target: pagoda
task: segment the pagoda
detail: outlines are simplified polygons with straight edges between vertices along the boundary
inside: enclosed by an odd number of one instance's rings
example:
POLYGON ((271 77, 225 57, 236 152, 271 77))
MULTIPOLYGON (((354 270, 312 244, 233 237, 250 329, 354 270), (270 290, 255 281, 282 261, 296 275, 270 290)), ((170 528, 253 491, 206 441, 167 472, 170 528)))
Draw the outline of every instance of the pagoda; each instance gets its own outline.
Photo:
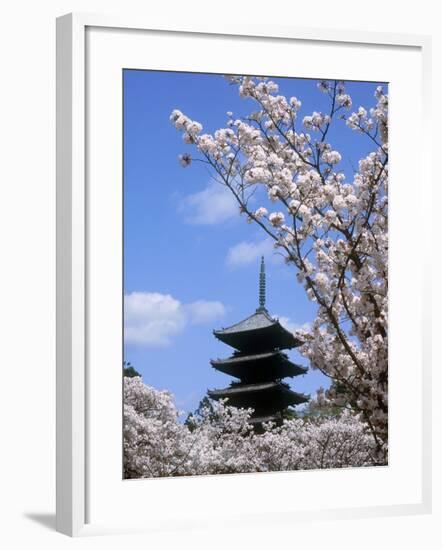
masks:
POLYGON ((292 391, 287 383, 281 382, 284 378, 297 376, 306 373, 308 369, 291 362, 286 354, 282 350, 296 348, 303 343, 282 326, 276 318, 272 318, 266 308, 265 302, 266 286, 264 257, 262 257, 259 281, 259 306, 251 316, 227 328, 213 331, 215 337, 235 350, 228 359, 211 360, 212 367, 221 372, 237 378, 238 382, 232 382, 228 388, 207 391, 210 398, 217 400, 227 398, 227 404, 240 408, 254 408, 250 423, 259 428, 263 422, 273 421, 278 424, 282 422, 284 411, 290 406, 308 402, 309 396, 292 391))

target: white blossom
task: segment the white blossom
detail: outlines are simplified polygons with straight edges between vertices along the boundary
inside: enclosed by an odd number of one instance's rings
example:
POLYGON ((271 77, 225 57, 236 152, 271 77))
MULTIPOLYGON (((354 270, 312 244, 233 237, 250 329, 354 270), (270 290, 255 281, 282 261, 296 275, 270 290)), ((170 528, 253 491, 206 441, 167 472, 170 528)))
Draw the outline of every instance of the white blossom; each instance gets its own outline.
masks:
POLYGON ((345 198, 340 195, 338 195, 334 197, 333 202, 333 207, 337 210, 339 210, 346 207, 346 203, 345 198))
POLYGON ((302 104, 300 100, 299 99, 295 97, 291 97, 289 101, 290 104, 295 111, 298 111, 301 107, 302 104))
POLYGON ((259 219, 267 215, 268 213, 267 209, 263 207, 260 207, 255 211, 254 216, 259 219))
POLYGON ((342 158, 339 152, 335 151, 325 151, 322 155, 323 160, 328 163, 333 165, 339 163, 342 159, 342 158))
POLYGON ((269 219, 270 223, 274 226, 279 226, 283 223, 285 218, 283 213, 281 212, 274 212, 269 215, 269 219))
POLYGON ((178 156, 181 166, 186 167, 190 165, 192 160, 191 155, 187 154, 182 154, 178 156))
POLYGON ((350 108, 352 105, 352 101, 351 97, 347 94, 341 94, 337 96, 337 100, 340 105, 346 108, 350 108))
POLYGON ((224 401, 204 406, 198 415, 189 417, 186 425, 179 421, 180 412, 175 408, 171 394, 159 391, 144 384, 139 377, 130 378, 124 377, 123 449, 124 478, 141 478, 297 470, 370 466, 380 463, 373 440, 361 420, 345 411, 339 416, 315 416, 315 412, 327 407, 328 401, 324 391, 310 407, 313 415, 306 419, 285 420, 280 427, 268 423, 262 433, 255 432, 248 423, 253 409, 240 409, 228 406, 224 401))

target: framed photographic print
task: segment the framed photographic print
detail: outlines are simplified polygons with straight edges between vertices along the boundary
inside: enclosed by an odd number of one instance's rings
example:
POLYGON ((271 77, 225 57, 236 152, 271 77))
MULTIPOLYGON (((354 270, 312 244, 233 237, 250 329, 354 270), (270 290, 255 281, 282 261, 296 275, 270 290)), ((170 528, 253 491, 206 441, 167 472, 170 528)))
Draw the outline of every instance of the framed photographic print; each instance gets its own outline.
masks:
POLYGON ((423 248, 416 227, 425 230, 430 184, 423 137, 429 109, 427 91, 429 43, 427 38, 281 28, 181 28, 88 15, 68 15, 57 20, 57 529, 71 535, 173 526, 221 525, 223 521, 293 521, 297 518, 349 517, 428 512, 431 501, 429 385, 427 250, 421 251, 426 262, 410 270, 410 249, 423 248), (195 519, 191 509, 201 501, 211 502, 195 519))

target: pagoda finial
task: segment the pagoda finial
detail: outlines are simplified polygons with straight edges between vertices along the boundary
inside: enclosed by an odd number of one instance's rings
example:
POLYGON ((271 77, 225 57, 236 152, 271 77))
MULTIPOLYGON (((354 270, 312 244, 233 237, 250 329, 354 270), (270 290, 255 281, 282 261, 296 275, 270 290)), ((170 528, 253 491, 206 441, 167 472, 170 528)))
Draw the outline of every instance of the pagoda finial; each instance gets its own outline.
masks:
POLYGON ((259 309, 261 310, 265 310, 266 288, 265 265, 264 260, 264 256, 262 256, 261 259, 261 263, 259 281, 259 309))

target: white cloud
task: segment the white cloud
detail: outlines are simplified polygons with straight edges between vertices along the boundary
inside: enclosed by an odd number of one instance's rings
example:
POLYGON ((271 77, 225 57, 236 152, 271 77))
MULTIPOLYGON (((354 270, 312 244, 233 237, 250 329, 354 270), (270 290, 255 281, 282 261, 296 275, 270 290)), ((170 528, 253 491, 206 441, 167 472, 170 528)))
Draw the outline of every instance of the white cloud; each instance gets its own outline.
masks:
POLYGON ((151 347, 165 347, 171 344, 173 337, 182 332, 188 324, 196 324, 210 322, 225 315, 225 307, 221 302, 200 300, 188 304, 184 304, 170 295, 152 292, 133 292, 124 296, 124 317, 125 323, 124 332, 125 342, 151 347))
POLYGON ((179 210, 184 213, 186 223, 198 225, 215 225, 239 215, 239 207, 231 191, 219 183, 215 182, 210 182, 203 190, 185 197, 180 205, 179 210))
POLYGON ((124 302, 125 320, 125 339, 127 342, 160 347, 169 345, 173 336, 181 332, 184 328, 186 324, 186 317, 183 311, 181 303, 169 295, 154 293, 133 292, 125 296, 124 302))
POLYGON ((228 250, 226 261, 230 267, 239 267, 251 264, 259 260, 261 256, 265 256, 266 261, 275 261, 274 247, 272 240, 269 238, 261 241, 243 241, 235 245, 228 250))
POLYGON ((185 308, 189 315, 190 319, 193 324, 201 324, 213 321, 225 315, 226 310, 224 305, 218 301, 211 301, 199 300, 186 305, 185 308))
POLYGON ((311 325, 308 322, 301 324, 294 322, 288 317, 284 316, 278 317, 280 316, 275 315, 274 317, 278 318, 279 321, 281 325, 289 331, 293 333, 299 330, 303 330, 307 331, 311 329, 311 325))

